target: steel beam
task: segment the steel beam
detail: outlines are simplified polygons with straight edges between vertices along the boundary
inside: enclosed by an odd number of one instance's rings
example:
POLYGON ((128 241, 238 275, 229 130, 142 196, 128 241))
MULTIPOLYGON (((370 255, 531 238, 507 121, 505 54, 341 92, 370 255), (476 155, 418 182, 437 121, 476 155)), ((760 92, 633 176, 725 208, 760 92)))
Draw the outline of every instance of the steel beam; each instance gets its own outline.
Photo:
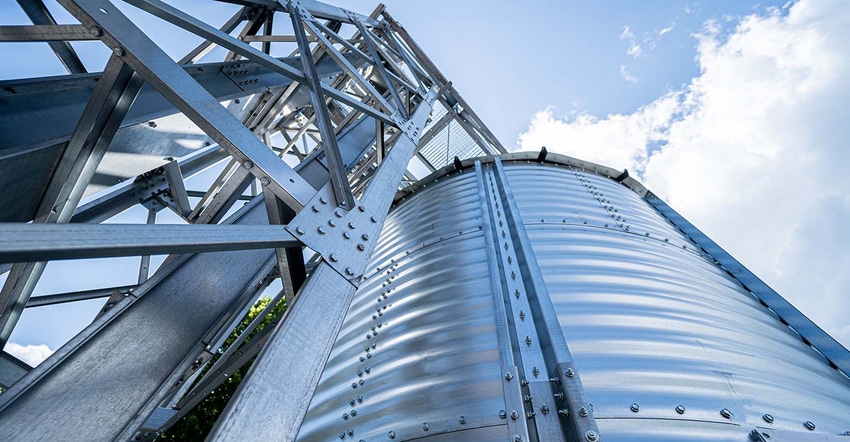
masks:
POLYGON ((47 41, 51 42, 62 41, 97 40, 86 27, 79 25, 35 25, 33 26, 0 26, 0 42, 18 42, 47 41))
POLYGON ((125 293, 137 286, 128 284, 127 286, 121 286, 98 289, 79 291, 64 293, 46 295, 32 296, 26 304, 26 308, 46 306, 72 302, 84 301, 94 299, 107 298, 116 292, 125 293))
POLYGON ((0 223, 0 262, 31 262, 68 259, 77 259, 181 253, 194 253, 233 250, 244 250, 283 247, 297 247, 301 244, 281 226, 247 226, 139 224, 35 224, 0 223))
MULTIPOLYGON (((53 51, 68 71, 73 74, 80 73, 86 73, 86 69, 74 50, 68 42, 52 41, 48 43, 53 51)), ((33 23, 35 25, 46 25, 51 26, 57 24, 52 15, 41 0, 17 0, 20 6, 33 23)))
POLYGON ((343 161, 340 155, 334 130, 329 112, 324 100, 322 83, 314 65, 302 18, 306 11, 299 9, 290 13, 291 20, 295 35, 298 40, 298 45, 306 80, 305 84, 309 87, 316 123, 321 135, 323 147, 330 175, 333 192, 337 205, 350 209, 354 208, 357 202, 351 192, 343 161))

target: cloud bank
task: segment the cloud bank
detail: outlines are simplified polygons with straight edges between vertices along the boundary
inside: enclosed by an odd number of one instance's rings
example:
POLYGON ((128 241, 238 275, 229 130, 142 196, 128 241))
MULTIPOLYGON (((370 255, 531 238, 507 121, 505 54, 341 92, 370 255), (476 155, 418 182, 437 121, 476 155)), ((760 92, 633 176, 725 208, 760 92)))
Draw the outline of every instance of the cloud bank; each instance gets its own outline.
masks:
POLYGON ((607 115, 603 118, 581 113, 558 119, 551 107, 536 114, 517 144, 523 150, 547 149, 618 168, 629 168, 649 187, 846 346, 850 346, 850 323, 845 316, 850 307, 850 234, 850 180, 845 178, 850 152, 850 3, 840 0, 801 0, 785 10, 775 9, 744 17, 729 30, 711 21, 696 38, 700 75, 685 85, 628 114, 607 115))
POLYGON ((31 366, 35 367, 42 362, 54 352, 46 345, 21 345, 13 342, 9 342, 4 349, 5 351, 31 366))

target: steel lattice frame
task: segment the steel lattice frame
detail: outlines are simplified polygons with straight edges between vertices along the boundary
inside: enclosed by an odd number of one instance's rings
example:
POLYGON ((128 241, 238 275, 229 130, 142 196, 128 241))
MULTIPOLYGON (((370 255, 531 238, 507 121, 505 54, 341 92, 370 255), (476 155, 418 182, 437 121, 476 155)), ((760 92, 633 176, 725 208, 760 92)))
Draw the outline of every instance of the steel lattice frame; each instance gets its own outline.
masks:
POLYGON ((58 25, 41 0, 17 0, 34 25, 0 26, 0 42, 46 41, 69 72, 69 76, 5 81, 0 96, 0 181, 18 183, 18 193, 5 195, 8 211, 0 215, 0 273, 8 273, 0 298, 0 348, 5 346, 24 308, 107 297, 103 311, 90 325, 34 370, 3 351, 0 363, 0 385, 10 388, 0 396, 0 434, 26 439, 150 439, 176 422, 233 371, 258 354, 251 377, 246 379, 209 439, 237 440, 241 428, 258 426, 282 441, 295 438, 328 353, 397 190, 417 179, 407 166, 415 156, 431 171, 450 162, 424 158, 418 149, 456 123, 480 150, 460 153, 498 154, 506 151, 447 80, 400 25, 380 6, 369 17, 315 1, 226 0, 242 8, 219 29, 158 0, 124 0, 132 5, 207 40, 179 61, 173 60, 108 0, 58 0, 81 24, 58 25), (138 284, 31 297, 48 260, 141 256, 138 284), (280 278, 289 307, 286 314, 237 351, 239 340, 201 380, 197 377, 254 300, 275 278, 280 278), (100 40, 113 52, 102 72, 89 74, 68 41, 100 40), (98 167, 115 150, 140 157, 153 153, 163 160, 122 162, 117 185, 107 186, 98 167), (177 147, 179 135, 155 129, 183 118, 199 129, 192 140, 205 145, 188 156, 177 147), (135 204, 148 209, 147 225, 101 224, 135 204), (207 191, 193 190, 185 180, 222 161, 226 165, 207 191), (186 221, 185 225, 156 224, 156 212, 168 208, 186 221), (197 63, 216 46, 230 51, 222 63, 197 63), (290 43, 296 48, 290 57, 272 58, 270 45, 290 43), (150 255, 172 254, 150 277, 150 255), (276 35, 281 19, 291 22, 291 35, 276 35), (281 387, 273 394, 265 387, 271 378, 281 387), (288 361, 296 361, 282 378, 278 371, 288 361), (236 201, 249 201, 229 218, 236 201), (304 246, 317 253, 305 263, 304 246), (81 205, 85 195, 105 189, 81 205))
MULTIPOLYGON (((369 17, 311 0, 221 0, 239 6, 238 12, 218 29, 158 0, 123 1, 205 40, 176 62, 108 0, 58 0, 80 23, 59 26, 41 0, 17 0, 34 25, 0 26, 0 42, 47 42, 69 76, 0 81, 0 269, 6 280, 0 292, 0 348, 4 348, 25 308, 105 298, 103 309, 93 322, 35 369, 0 351, 0 411, 0 440, 151 440, 178 421, 232 373, 256 356, 254 363, 208 440, 293 439, 297 436, 342 323, 393 201, 428 185, 455 170, 474 168, 484 190, 484 163, 492 191, 504 187, 503 208, 494 198, 489 209, 513 224, 519 251, 531 252, 502 168, 504 148, 405 30, 380 5, 369 17), (140 256, 138 284, 36 296, 31 295, 49 260, 140 256), (212 358, 260 294, 277 278, 283 287, 269 305, 213 364, 212 358), (89 73, 69 41, 100 40, 112 53, 101 73, 89 73), (146 224, 105 224, 113 216, 138 205, 148 212, 146 224), (284 297, 288 310, 246 343, 246 338, 284 297), (180 225, 157 224, 157 213, 168 208, 186 223, 180 225), (218 173, 206 190, 193 189, 194 180, 216 166, 218 173), (227 51, 223 62, 198 62, 216 46, 227 51), (272 58, 272 45, 292 45, 290 57, 272 58), (154 273, 150 271, 151 255, 170 255, 154 273), (435 173, 420 181, 416 176, 421 168, 435 173)), ((629 187, 773 314, 842 374, 850 374, 850 353, 665 203, 623 172, 548 153, 504 154, 504 160, 559 164, 596 173, 629 187)), ((550 429, 560 437, 602 440, 562 335, 539 271, 528 265, 530 291, 539 294, 541 320, 557 376, 550 378, 576 413, 558 411, 564 423, 550 429)), ((516 381, 505 397, 523 407, 516 381)), ((533 437, 521 419, 514 438, 533 437)), ((516 366, 505 365, 505 383, 516 377, 516 366)))

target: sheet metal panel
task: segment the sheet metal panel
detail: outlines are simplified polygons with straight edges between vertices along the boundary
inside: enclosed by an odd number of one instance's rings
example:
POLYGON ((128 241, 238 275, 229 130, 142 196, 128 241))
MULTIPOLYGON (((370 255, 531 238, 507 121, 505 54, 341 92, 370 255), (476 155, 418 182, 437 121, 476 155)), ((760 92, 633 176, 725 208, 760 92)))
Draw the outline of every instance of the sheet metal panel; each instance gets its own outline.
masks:
POLYGON ((390 431, 396 440, 449 437, 454 432, 482 440, 493 440, 493 434, 508 438, 506 423, 498 414, 505 408, 485 244, 475 174, 465 173, 459 176, 436 184, 419 193, 388 217, 365 280, 354 298, 304 421, 298 440, 332 440, 352 429, 354 440, 389 440, 390 431), (446 210, 448 201, 453 209, 446 210))
MULTIPOLYGON (((636 192, 609 177, 573 165, 503 157, 505 174, 584 387, 604 441, 713 441, 746 440, 752 428, 765 427, 800 435, 839 434, 850 429, 850 381, 827 361, 636 192), (813 432, 805 427, 806 420, 818 425, 813 432)), ((299 440, 332 440, 353 430, 353 440, 389 440, 390 430, 398 441, 426 437, 455 439, 474 434, 464 428, 506 428, 496 413, 504 408, 490 278, 498 278, 487 267, 488 246, 480 229, 484 224, 473 177, 468 169, 429 180, 401 198, 389 216, 364 282, 353 301, 299 435, 299 440), (459 415, 465 415, 468 424, 459 425, 459 415)))
POLYGON ((666 440, 743 440, 755 426, 765 425, 763 414, 773 415, 775 429, 805 432, 804 421, 816 422, 818 432, 837 434, 847 430, 850 407, 850 382, 722 269, 697 252, 690 241, 631 190, 609 179, 589 172, 529 164, 505 163, 505 168, 538 261, 605 441, 666 440), (724 408, 732 412, 729 419, 720 414, 724 408), (685 406, 681 415, 675 408, 685 406))

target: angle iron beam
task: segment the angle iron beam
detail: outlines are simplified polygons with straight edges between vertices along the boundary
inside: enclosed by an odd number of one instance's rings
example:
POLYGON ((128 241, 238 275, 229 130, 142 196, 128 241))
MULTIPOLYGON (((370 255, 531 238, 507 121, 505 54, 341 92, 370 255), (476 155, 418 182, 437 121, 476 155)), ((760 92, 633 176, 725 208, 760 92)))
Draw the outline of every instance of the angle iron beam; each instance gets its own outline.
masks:
MULTIPOLYGON (((250 11, 244 27, 236 38, 243 41, 245 37, 256 35, 256 34, 264 24, 267 19, 267 17, 271 15, 269 11, 257 8, 250 11)), ((239 60, 239 54, 231 50, 227 54, 224 59, 226 62, 239 60)))
POLYGON ((137 224, 38 224, 0 223, 0 262, 31 262, 68 259, 78 259, 182 253, 194 253, 233 250, 242 250, 284 247, 297 247, 301 244, 281 226, 228 226, 207 224, 203 225, 137 224))
POLYGON ((850 352, 785 299, 711 239, 652 192, 647 191, 643 198, 664 217, 680 230, 718 263, 734 278, 756 297, 764 305, 776 314, 782 322, 798 333, 804 342, 811 346, 824 356, 829 364, 847 376, 850 376, 850 352))
MULTIPOLYGON (((283 289, 282 293, 287 299, 292 300, 307 277, 302 247, 299 245, 295 247, 280 247, 275 249, 278 264, 278 268, 283 289)), ((286 225, 297 215, 293 211, 272 194, 263 192, 263 195, 270 225, 286 225)))
POLYGON ((33 25, 31 26, 0 26, 0 42, 4 42, 61 41, 74 41, 97 40, 97 37, 92 34, 89 29, 81 25, 33 25))
MULTIPOLYGON (((213 49, 215 44, 212 41, 206 40, 185 55, 177 64, 185 65, 194 63, 207 54, 213 49)), ((224 33, 229 34, 239 26, 251 13, 251 8, 247 7, 244 7, 237 12, 219 29, 224 33)))
POLYGON ((32 296, 26 304, 26 308, 46 306, 72 302, 84 301, 94 299, 106 298, 111 296, 115 291, 125 293, 136 287, 136 285, 121 286, 98 289, 80 291, 64 293, 44 295, 32 296))
MULTIPOLYGON (((74 74, 88 72, 71 45, 67 42, 51 41, 49 45, 60 61, 69 73, 74 74)), ((34 25, 58 25, 52 15, 41 0, 17 0, 19 5, 34 25)))
POLYGON ((359 31, 368 50, 370 55, 374 61, 374 65, 383 81, 389 90, 395 103, 403 118, 408 118, 407 110, 392 82, 381 60, 381 58, 369 32, 361 22, 356 17, 352 16, 352 20, 359 31))
POLYGON ((175 208, 178 215, 185 218, 191 213, 191 206, 185 186, 184 179, 180 170, 180 167, 177 161, 172 160, 164 166, 164 173, 169 186, 170 192, 175 204, 175 208))
POLYGON ((351 191, 344 164, 340 154, 334 129, 330 115, 324 99, 322 83, 313 62, 309 44, 307 40, 303 18, 307 14, 305 10, 296 7, 290 14, 293 29, 298 41, 298 45, 304 71, 307 80, 304 84, 308 85, 317 126, 320 132, 324 151, 327 162, 334 197, 337 205, 348 209, 352 209, 358 204, 351 191))
MULTIPOLYGON (((148 279, 149 275, 151 256, 150 254, 146 254, 141 256, 140 260, 139 273, 137 280, 138 284, 142 283, 148 279)), ((146 225, 154 225, 156 221, 157 212, 153 210, 149 210, 148 212, 146 225)))

